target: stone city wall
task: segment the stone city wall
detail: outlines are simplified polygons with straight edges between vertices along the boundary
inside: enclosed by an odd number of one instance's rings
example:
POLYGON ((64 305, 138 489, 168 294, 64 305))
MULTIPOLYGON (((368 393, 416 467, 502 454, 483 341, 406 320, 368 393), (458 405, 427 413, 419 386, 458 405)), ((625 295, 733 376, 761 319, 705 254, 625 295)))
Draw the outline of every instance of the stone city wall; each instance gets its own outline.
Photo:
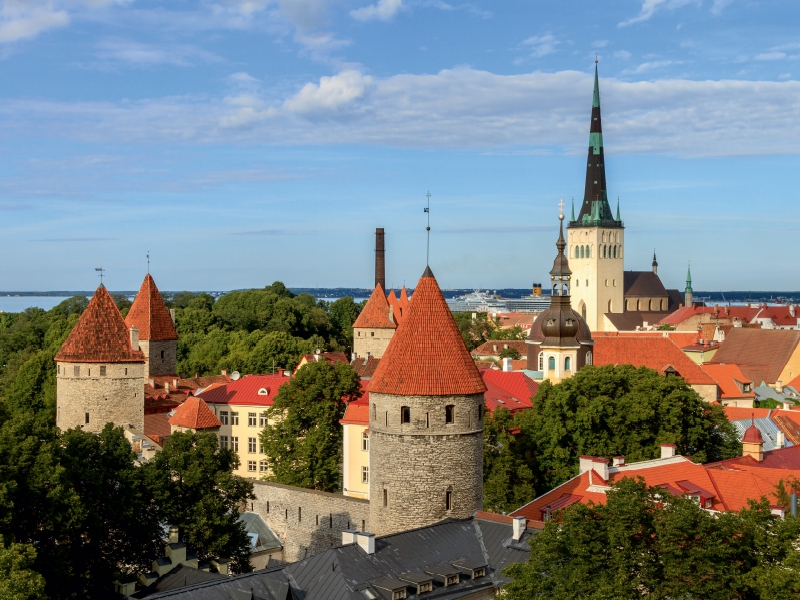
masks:
POLYGON ((341 494, 324 492, 263 481, 254 481, 255 500, 251 502, 251 511, 260 515, 283 543, 283 560, 290 562, 299 560, 316 553, 341 545, 342 531, 349 529, 369 532, 369 501, 345 496, 341 494))
POLYGON ((154 341, 144 340, 139 340, 139 346, 146 358, 144 377, 174 374, 176 373, 176 364, 177 340, 154 341), (161 355, 162 350, 164 354, 163 359, 161 355))
POLYGON ((396 330, 394 329, 380 329, 354 328, 353 351, 357 358, 364 358, 368 355, 381 359, 396 330))

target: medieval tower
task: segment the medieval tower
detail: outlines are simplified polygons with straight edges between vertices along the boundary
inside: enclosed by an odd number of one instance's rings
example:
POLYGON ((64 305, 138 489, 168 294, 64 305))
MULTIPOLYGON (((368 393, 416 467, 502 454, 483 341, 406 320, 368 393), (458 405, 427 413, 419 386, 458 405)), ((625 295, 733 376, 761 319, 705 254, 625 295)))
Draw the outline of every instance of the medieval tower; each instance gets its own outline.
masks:
POLYGON ((376 228, 375 273, 375 287, 370 297, 353 325, 353 359, 370 357, 381 358, 386 350, 397 328, 401 311, 393 289, 388 300, 385 291, 385 255, 384 228, 376 228))
POLYGON ((565 252, 566 244, 563 233, 563 222, 564 216, 562 212, 559 216, 560 222, 560 231, 557 245, 558 252, 550 272, 551 286, 551 306, 538 316, 532 326, 527 342, 527 355, 528 369, 542 372, 544 378, 548 379, 553 383, 557 383, 571 376, 586 364, 591 364, 593 343, 590 330, 584 318, 572 309, 570 294, 572 275, 565 252))
POLYGON ((382 535, 432 524, 448 517, 467 518, 482 506, 482 476, 485 385, 464 343, 450 310, 430 269, 426 269, 415 290, 407 313, 388 346, 369 386, 370 476, 370 527, 375 534, 382 535))
POLYGON ((139 332, 139 345, 145 359, 144 378, 160 375, 176 374, 176 360, 178 335, 173 322, 153 279, 148 272, 125 320, 127 328, 136 327, 139 332))
POLYGON ((89 431, 99 431, 109 422, 119 426, 132 425, 141 432, 144 427, 144 407, 143 384, 145 358, 139 349, 138 332, 135 327, 129 330, 108 291, 101 285, 55 357, 57 365, 57 409, 56 424, 63 431, 77 426, 89 431))
POLYGON ((574 286, 572 291, 576 309, 585 319, 592 331, 603 331, 605 327, 604 313, 620 313, 624 311, 623 267, 624 245, 624 229, 617 204, 616 218, 612 213, 607 196, 598 75, 596 64, 585 189, 584 197, 576 220, 574 210, 568 226, 568 257, 573 269, 574 286))

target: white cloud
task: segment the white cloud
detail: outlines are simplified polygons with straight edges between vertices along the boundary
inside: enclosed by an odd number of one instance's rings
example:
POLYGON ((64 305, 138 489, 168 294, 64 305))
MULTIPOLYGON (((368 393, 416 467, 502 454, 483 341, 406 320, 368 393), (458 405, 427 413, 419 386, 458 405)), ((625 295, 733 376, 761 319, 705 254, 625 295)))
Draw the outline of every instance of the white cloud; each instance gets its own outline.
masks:
MULTIPOLYGON (((23 100, 0 100, 0 125, 7 136, 20 135, 58 136, 79 141, 154 144, 177 143, 227 143, 285 145, 354 145, 422 148, 495 149, 502 148, 583 152, 586 144, 592 84, 591 74, 571 71, 502 75, 465 68, 420 75, 404 74, 383 78, 370 77, 351 69, 303 86, 297 93, 276 100, 254 91, 216 100, 198 96, 115 103, 64 103, 23 100)), ((653 153, 683 156, 720 156, 789 153, 800 154, 800 81, 692 81, 680 79, 628 82, 607 78, 602 80, 604 129, 607 153, 653 153)))
POLYGON ((663 8, 674 9, 690 4, 699 4, 699 0, 642 0, 642 6, 638 15, 622 22, 618 23, 618 27, 625 27, 637 23, 649 20, 657 11, 663 8))
POLYGON ((350 15, 357 20, 362 21, 379 20, 388 21, 398 13, 402 8, 402 0, 378 0, 376 3, 350 11, 350 15))
POLYGON ((770 60, 780 60, 785 58, 788 56, 784 52, 774 51, 769 52, 756 55, 756 60, 763 60, 761 61, 770 60))
POLYGON ((683 61, 661 60, 659 61, 651 61, 642 63, 633 69, 626 69, 620 73, 624 75, 635 74, 639 74, 654 70, 661 69, 668 66, 679 64, 683 64, 683 61))
POLYGON ((222 59, 214 54, 194 45, 185 44, 159 46, 154 44, 147 44, 125 39, 108 39, 100 41, 96 46, 98 56, 102 61, 122 62, 141 67, 165 64, 176 66, 193 66, 197 60, 204 63, 222 62, 222 59))
POLYGON ((127 2, 130 0, 4 0, 0 6, 0 43, 8 43, 37 36, 41 32, 66 26, 70 21, 70 11, 81 9, 96 9, 127 2))
POLYGON ((629 59, 631 57, 631 53, 625 50, 618 50, 620 51, 616 51, 613 53, 613 57, 625 60, 629 59))
MULTIPOLYGON (((557 51, 557 47, 560 43, 555 36, 548 32, 540 36, 533 36, 523 41, 521 45, 530 49, 529 58, 540 58, 546 55, 554 53, 557 51)), ((517 63, 523 62, 522 60, 518 60, 517 63)))
POLYGON ((711 8, 711 13, 715 15, 720 15, 725 7, 733 2, 733 0, 714 0, 713 4, 711 8))

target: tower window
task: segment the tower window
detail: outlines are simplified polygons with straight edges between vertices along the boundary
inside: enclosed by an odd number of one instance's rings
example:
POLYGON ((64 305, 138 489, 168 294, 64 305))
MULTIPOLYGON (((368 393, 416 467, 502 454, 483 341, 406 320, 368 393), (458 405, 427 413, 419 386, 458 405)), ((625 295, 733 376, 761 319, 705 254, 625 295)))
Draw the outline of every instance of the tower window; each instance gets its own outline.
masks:
POLYGON ((608 287, 608 279, 606 279, 605 282, 605 287, 608 287))
POLYGON ((107 374, 107 370, 106 366, 102 365, 104 366, 100 366, 100 376, 106 376, 107 374))
POLYGON ((383 490, 383 506, 386 507, 388 506, 388 491, 385 487, 383 490))
POLYGON ((614 258, 617 258, 617 248, 615 245, 613 251, 614 258))
POLYGON ((555 357, 551 355, 548 359, 548 370, 555 370, 555 357))
POLYGON ((86 412, 85 415, 85 424, 89 424, 90 420, 90 413, 86 412))
POLYGON ((586 258, 590 258, 591 257, 591 253, 590 248, 589 246, 586 246, 586 258))
POLYGON ((565 357, 564 363, 564 367, 565 371, 571 371, 571 357, 565 357))
POLYGON ((446 491, 445 498, 445 509, 448 511, 452 510, 452 491, 446 491))
POLYGON ((585 248, 586 247, 582 246, 580 248, 580 258, 584 258, 585 254, 585 248))
POLYGON ((479 404, 478 409, 478 419, 479 421, 482 420, 483 416, 483 404, 479 404))
POLYGON ((538 370, 543 372, 544 368, 544 353, 540 351, 538 358, 538 370))
POLYGON ((410 423, 410 407, 406 406, 402 406, 401 408, 401 412, 400 419, 402 424, 409 423, 410 423))
POLYGON ((74 366, 73 370, 75 378, 80 376, 80 366, 74 366))
POLYGON ((162 351, 160 352, 162 361, 163 362, 165 355, 165 354, 164 350, 160 350, 162 351))
POLYGON ((374 402, 372 405, 372 419, 375 420, 376 418, 376 405, 374 402))
POLYGON ((580 258, 580 248, 581 247, 577 246, 575 248, 575 258, 580 258))
POLYGON ((426 428, 428 428, 430 427, 429 418, 429 414, 427 411, 425 414, 425 418, 426 428))
POLYGON ((124 375, 128 376, 126 375, 128 375, 128 370, 126 367, 124 370, 124 375))
POLYGON ((371 331, 373 332, 369 332, 371 333, 371 337, 374 337, 374 331, 371 331))
POLYGON ((445 408, 445 423, 454 423, 454 419, 455 407, 454 405, 447 405, 445 408))
POLYGON ((385 411, 385 426, 388 427, 388 411, 385 411))
POLYGON ((586 355, 586 363, 587 365, 591 365, 592 363, 592 352, 590 351, 588 351, 586 355))

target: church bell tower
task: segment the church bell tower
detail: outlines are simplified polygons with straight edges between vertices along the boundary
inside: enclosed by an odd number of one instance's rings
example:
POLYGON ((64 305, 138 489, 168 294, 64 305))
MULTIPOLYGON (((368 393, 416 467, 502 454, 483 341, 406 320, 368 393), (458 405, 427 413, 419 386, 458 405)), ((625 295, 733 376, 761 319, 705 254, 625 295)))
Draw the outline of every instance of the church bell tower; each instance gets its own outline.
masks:
POLYGON ((577 219, 573 203, 571 219, 568 225, 568 255, 573 274, 572 298, 574 307, 584 318, 592 331, 603 331, 605 327, 603 315, 607 313, 622 313, 624 309, 623 267, 624 245, 624 228, 617 203, 616 216, 612 213, 607 194, 601 121, 598 73, 596 60, 585 190, 577 219))

